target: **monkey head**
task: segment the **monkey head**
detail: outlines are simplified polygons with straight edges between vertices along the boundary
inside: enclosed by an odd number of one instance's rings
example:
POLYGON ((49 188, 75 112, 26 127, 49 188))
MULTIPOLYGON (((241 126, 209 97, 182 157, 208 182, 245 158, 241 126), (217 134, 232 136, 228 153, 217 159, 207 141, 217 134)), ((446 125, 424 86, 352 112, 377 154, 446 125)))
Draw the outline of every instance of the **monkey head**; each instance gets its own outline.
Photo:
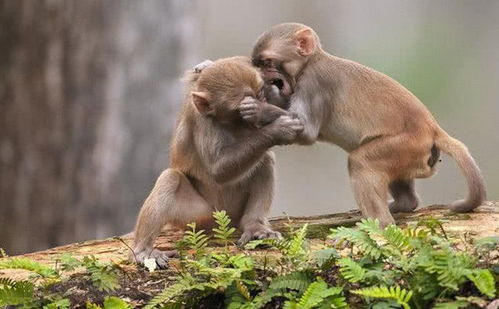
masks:
POLYGON ((251 65, 250 60, 246 57, 232 57, 217 60, 202 70, 196 82, 194 89, 191 93, 192 97, 192 102, 199 113, 207 117, 212 118, 221 123, 234 123, 240 121, 241 119, 238 107, 243 98, 250 96, 261 102, 266 102, 265 94, 266 90, 265 83, 258 69, 251 65))
POLYGON ((252 54, 252 61, 253 65, 261 69, 266 82, 275 85, 280 90, 281 95, 289 97, 293 93, 297 77, 311 56, 317 52, 321 48, 319 39, 314 30, 309 27, 302 24, 294 23, 284 23, 272 27, 261 35, 258 39, 254 47, 252 54))

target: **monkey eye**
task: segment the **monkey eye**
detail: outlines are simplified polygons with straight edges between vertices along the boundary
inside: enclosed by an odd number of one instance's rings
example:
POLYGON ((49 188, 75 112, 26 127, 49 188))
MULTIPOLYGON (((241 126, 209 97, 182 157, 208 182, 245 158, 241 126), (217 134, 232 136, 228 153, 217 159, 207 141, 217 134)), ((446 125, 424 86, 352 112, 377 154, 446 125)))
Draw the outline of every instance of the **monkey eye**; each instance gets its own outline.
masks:
POLYGON ((263 59, 262 62, 262 66, 267 67, 271 67, 272 65, 272 60, 270 59, 263 59))

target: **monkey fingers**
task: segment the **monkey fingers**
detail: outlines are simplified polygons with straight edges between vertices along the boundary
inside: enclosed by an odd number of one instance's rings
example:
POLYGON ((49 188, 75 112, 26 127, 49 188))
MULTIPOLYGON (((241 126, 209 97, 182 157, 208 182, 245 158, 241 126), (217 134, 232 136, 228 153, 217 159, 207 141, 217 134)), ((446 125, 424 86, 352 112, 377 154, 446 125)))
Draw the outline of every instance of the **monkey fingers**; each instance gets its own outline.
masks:
POLYGON ((213 63, 213 61, 207 59, 200 63, 195 66, 194 65, 193 71, 196 73, 200 73, 206 68, 212 65, 213 63))
POLYGON ((148 250, 144 250, 139 252, 135 254, 134 258, 135 258, 137 263, 144 265, 146 259, 154 259, 157 265, 160 269, 164 269, 168 266, 168 262, 169 258, 176 257, 178 257, 178 252, 175 250, 167 251, 163 251, 155 249, 151 250, 153 251, 148 250))
POLYGON ((271 229, 270 227, 266 226, 261 226, 260 228, 256 229, 252 229, 244 231, 237 243, 238 243, 239 246, 243 246, 247 243, 252 240, 267 239, 281 239, 282 235, 278 232, 271 229))

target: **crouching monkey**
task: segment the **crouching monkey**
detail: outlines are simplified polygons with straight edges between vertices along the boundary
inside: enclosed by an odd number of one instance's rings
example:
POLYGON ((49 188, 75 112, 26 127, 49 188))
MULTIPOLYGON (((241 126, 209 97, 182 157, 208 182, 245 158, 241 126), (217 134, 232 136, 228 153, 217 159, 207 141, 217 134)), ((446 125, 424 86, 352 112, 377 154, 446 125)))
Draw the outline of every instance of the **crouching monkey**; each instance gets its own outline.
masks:
POLYGON ((212 224, 212 211, 217 210, 225 210, 242 232, 239 242, 243 244, 257 238, 279 237, 279 233, 272 230, 267 220, 267 216, 273 199, 274 187, 274 155, 269 149, 275 145, 290 144, 303 129, 301 121, 283 112, 278 118, 257 128, 242 118, 251 118, 254 105, 268 105, 266 98, 265 84, 258 70, 244 57, 234 57, 215 61, 198 70, 189 73, 186 79, 188 84, 186 98, 177 123, 170 150, 170 168, 162 172, 150 194, 145 201, 139 214, 134 233, 133 258, 142 264, 146 258, 154 258, 160 267, 165 267, 171 252, 161 251, 153 248, 153 243, 165 224, 169 224, 182 228, 188 223, 195 222, 202 227, 209 228, 212 224))

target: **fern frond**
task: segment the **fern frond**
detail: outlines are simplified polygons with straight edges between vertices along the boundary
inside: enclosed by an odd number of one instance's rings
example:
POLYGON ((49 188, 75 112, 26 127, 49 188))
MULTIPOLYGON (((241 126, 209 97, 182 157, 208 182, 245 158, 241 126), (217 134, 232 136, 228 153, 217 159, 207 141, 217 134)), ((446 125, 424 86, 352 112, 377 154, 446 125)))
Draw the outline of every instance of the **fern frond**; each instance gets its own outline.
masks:
POLYGON ((453 301, 449 302, 441 303, 436 303, 433 307, 433 309, 457 309, 464 308, 468 307, 469 303, 465 301, 453 301))
POLYGON ((0 269, 23 269, 29 271, 34 272, 45 278, 54 278, 58 277, 57 272, 53 269, 45 265, 30 259, 26 258, 10 258, 0 262, 0 269))
POLYGON ((18 305, 26 303, 33 299, 34 289, 34 284, 28 281, 17 281, 7 278, 0 278, 0 306, 14 305, 18 305))
POLYGON ((352 293, 363 296, 373 298, 382 298, 393 299, 396 301, 406 309, 410 309, 410 306, 408 304, 412 296, 412 291, 408 291, 397 286, 393 287, 379 286, 373 286, 375 287, 370 287, 362 289, 356 290, 351 291, 352 293))
POLYGON ((280 289, 278 290, 286 289, 295 290, 301 292, 305 291, 306 288, 312 283, 313 279, 312 273, 308 271, 297 271, 292 273, 281 276, 275 277, 271 282, 268 289, 280 289))
POLYGON ((294 232, 292 237, 290 241, 289 249, 286 252, 288 256, 292 258, 297 256, 303 253, 306 237, 308 226, 308 224, 304 224, 301 228, 294 232))
POLYGON ((334 295, 338 295, 342 292, 342 288, 335 287, 333 288, 329 288, 326 282, 319 278, 318 280, 310 284, 303 294, 298 303, 298 308, 305 309, 310 309, 320 304, 329 297, 334 295))
POLYGON ((362 267, 361 265, 360 265, 350 258, 341 258, 338 262, 339 267, 340 265, 340 272, 344 278, 348 281, 352 283, 361 281, 365 278, 366 272, 362 267))
POLYGON ((332 233, 327 237, 331 238, 346 241, 351 243, 359 249, 362 253, 370 256, 376 259, 380 258, 382 254, 382 250, 374 240, 370 237, 366 231, 357 230, 353 228, 340 227, 332 231, 332 233))
POLYGON ((192 288, 192 286, 188 285, 185 282, 181 281, 168 287, 167 287, 161 292, 152 298, 146 306, 144 306, 144 309, 152 309, 162 305, 174 302, 178 298, 184 294, 184 293, 192 288))
POLYGON ((458 290, 460 284, 465 280, 466 276, 474 265, 471 261, 470 257, 462 253, 457 254, 447 250, 434 250, 431 254, 430 259, 423 265, 428 272, 437 274, 437 277, 439 285, 454 290, 458 290))
POLYGON ((214 218, 217 225, 217 227, 213 228, 214 236, 217 240, 218 239, 223 242, 226 247, 229 242, 229 240, 232 235, 235 231, 236 230, 234 227, 230 227, 231 220, 225 210, 221 211, 217 211, 213 212, 213 218, 214 218))
POLYGON ((315 260, 317 261, 317 265, 322 268, 323 266, 326 267, 331 262, 339 258, 339 255, 337 250, 333 248, 327 248, 315 252, 314 255, 315 260))
POLYGON ((393 224, 391 224, 385 228, 382 234, 384 239, 386 240, 387 244, 401 251, 407 250, 411 248, 411 237, 399 227, 393 224))
POLYGON ((496 293, 496 283, 494 277, 488 269, 478 269, 480 270, 475 270, 467 274, 468 279, 473 282, 480 292, 485 295, 491 298, 495 297, 496 293))
POLYGON ((207 246, 209 238, 206 235, 204 230, 196 231, 196 223, 194 222, 186 225, 191 229, 184 232, 184 236, 182 242, 186 243, 189 248, 194 250, 194 255, 199 256, 203 255, 207 246))

